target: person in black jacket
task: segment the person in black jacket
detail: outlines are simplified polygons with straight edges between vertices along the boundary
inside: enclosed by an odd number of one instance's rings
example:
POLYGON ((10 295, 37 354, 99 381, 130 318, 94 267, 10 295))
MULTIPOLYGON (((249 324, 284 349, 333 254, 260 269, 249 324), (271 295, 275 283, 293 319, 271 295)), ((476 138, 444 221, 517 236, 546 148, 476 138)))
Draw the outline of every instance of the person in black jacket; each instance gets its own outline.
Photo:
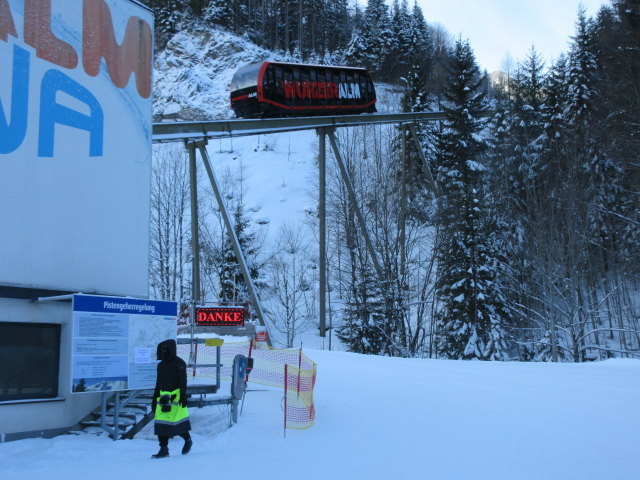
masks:
POLYGON ((178 435, 184 439, 184 445, 182 449, 182 454, 189 453, 193 443, 189 433, 191 429, 187 407, 187 396, 186 389, 187 385, 186 364, 177 354, 176 340, 170 339, 159 343, 157 349, 157 358, 160 362, 157 367, 157 379, 152 402, 152 408, 155 418, 154 432, 158 437, 160 448, 159 452, 152 456, 156 458, 169 456, 168 444, 171 437, 178 435))

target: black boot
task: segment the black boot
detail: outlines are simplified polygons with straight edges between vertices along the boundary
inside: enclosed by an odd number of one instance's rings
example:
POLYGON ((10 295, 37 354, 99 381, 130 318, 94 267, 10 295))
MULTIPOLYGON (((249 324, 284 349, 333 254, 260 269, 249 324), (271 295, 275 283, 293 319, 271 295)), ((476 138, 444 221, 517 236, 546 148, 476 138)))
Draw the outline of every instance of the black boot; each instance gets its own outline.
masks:
POLYGON ((186 439, 184 445, 182 449, 182 453, 183 455, 189 453, 193 444, 193 442, 191 438, 187 438, 189 439, 186 439))
POLYGON ((152 455, 152 458, 159 458, 168 457, 169 455, 169 451, 167 446, 161 446, 159 452, 156 454, 152 455))

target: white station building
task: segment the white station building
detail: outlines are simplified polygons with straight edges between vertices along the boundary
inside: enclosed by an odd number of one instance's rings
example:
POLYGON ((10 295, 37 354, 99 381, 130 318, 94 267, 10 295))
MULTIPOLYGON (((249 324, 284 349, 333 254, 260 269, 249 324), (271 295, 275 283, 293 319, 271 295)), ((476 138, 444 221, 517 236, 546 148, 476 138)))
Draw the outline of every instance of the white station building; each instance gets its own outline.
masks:
MULTIPOLYGON (((93 339, 81 345, 74 339, 71 294, 79 293, 136 299, 148 299, 150 187, 151 174, 153 14, 146 6, 131 0, 44 0, 30 3, 23 0, 0 0, 0 219, 3 228, 0 237, 0 442, 33 436, 49 437, 69 430, 100 404, 101 393, 72 393, 75 372, 82 366, 73 355, 91 346, 98 366, 87 366, 86 377, 120 373, 113 358, 104 360, 93 339)), ((149 358, 149 347, 135 349, 139 362, 149 358)))

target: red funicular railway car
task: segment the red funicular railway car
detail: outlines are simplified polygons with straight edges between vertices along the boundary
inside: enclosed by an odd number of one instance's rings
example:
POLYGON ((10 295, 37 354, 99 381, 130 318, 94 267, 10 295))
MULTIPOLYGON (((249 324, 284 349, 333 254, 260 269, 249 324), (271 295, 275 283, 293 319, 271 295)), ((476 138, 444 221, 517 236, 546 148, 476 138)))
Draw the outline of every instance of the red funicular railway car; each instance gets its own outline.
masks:
POLYGON ((266 117, 355 114, 367 112, 371 113, 375 112, 376 95, 371 77, 365 69, 348 67, 313 65, 273 62, 262 62, 240 68, 235 74, 231 83, 231 107, 238 117, 266 117))

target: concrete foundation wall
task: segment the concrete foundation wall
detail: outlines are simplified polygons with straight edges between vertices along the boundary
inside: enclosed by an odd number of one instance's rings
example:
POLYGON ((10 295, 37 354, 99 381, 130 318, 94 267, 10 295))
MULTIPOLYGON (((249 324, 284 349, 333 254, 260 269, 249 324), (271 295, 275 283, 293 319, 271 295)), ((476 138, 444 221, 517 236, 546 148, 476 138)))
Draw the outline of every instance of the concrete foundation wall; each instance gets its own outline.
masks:
POLYGON ((58 397, 54 399, 36 400, 25 400, 0 402, 0 442, 32 436, 50 437, 63 432, 73 427, 89 413, 100 405, 101 393, 71 394, 71 371, 72 305, 70 301, 37 302, 19 299, 0 298, 0 322, 44 323, 61 325, 58 397))

